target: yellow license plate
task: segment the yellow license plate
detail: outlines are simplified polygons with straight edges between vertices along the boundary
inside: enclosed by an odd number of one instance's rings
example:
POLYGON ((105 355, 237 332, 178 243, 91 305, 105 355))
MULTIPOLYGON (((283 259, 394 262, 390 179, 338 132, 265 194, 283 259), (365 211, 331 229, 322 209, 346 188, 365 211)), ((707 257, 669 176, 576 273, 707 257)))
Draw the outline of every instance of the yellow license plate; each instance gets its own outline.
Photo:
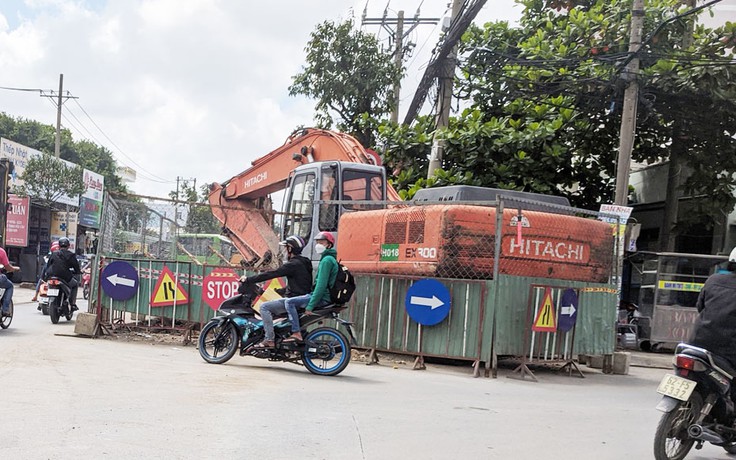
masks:
POLYGON ((692 393, 696 385, 696 382, 675 375, 667 374, 662 379, 657 389, 657 392, 663 395, 669 396, 683 401, 687 401, 692 393))

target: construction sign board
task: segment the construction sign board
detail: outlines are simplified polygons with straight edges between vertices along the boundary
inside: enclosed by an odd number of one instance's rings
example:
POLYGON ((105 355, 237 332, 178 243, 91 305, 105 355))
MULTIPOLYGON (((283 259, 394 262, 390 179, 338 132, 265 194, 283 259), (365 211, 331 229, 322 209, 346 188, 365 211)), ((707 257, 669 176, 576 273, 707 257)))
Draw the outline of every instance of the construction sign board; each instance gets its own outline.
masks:
POLYGON ((555 309, 552 299, 551 290, 548 286, 546 290, 538 312, 531 329, 536 332, 555 332, 557 328, 555 309))
POLYGON ((151 298, 150 305, 153 307, 159 307, 186 304, 190 301, 185 291, 177 280, 172 272, 168 267, 164 266, 160 274, 151 298))
POLYGON ((260 307, 264 302, 274 300, 283 297, 274 290, 282 288, 286 285, 283 278, 276 278, 269 281, 264 287, 263 285, 264 293, 255 300, 253 307, 255 310, 260 312, 260 307))

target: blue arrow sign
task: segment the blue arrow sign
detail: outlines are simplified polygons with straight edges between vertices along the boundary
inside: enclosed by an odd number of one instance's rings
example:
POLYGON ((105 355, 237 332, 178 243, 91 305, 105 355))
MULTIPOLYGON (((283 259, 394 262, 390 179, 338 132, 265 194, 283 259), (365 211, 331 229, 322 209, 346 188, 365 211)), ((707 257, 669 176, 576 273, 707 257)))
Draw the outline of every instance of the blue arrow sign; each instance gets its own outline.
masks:
POLYGON ((563 292, 560 305, 560 309, 558 321, 558 330, 564 332, 571 330, 575 326, 578 308, 578 299, 577 292, 573 289, 567 289, 563 292))
POLYGON ((127 300, 135 296, 138 289, 139 279, 136 269, 127 262, 119 261, 113 261, 102 270, 101 277, 101 286, 106 295, 115 300, 127 300))
POLYGON ((433 279, 425 279, 415 282, 407 291, 405 302, 405 306, 407 313, 413 320, 422 325, 431 326, 440 323, 446 318, 449 313, 451 304, 450 294, 447 288, 441 283, 433 279))

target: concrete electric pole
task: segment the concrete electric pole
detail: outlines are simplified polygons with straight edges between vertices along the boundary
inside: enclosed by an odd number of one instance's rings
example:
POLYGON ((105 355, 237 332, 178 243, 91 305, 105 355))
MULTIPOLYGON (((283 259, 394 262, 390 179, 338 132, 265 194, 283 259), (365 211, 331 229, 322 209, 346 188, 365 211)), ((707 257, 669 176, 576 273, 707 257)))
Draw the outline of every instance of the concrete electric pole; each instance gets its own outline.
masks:
POLYGON ((59 89, 57 94, 54 94, 53 90, 47 91, 41 91, 40 96, 49 98, 55 100, 55 104, 57 109, 56 125, 55 144, 55 151, 54 153, 57 158, 60 158, 61 127, 62 109, 63 102, 67 99, 75 99, 77 98, 67 93, 65 96, 63 93, 63 74, 60 74, 59 81, 59 89))
POLYGON ((629 52, 631 56, 629 61, 622 74, 627 86, 625 90, 620 131, 620 141, 618 154, 615 197, 614 204, 626 206, 628 202, 628 190, 631 158, 636 130, 637 107, 639 87, 638 83, 639 63, 638 53, 641 47, 644 18, 643 0, 634 0, 632 6, 629 52))

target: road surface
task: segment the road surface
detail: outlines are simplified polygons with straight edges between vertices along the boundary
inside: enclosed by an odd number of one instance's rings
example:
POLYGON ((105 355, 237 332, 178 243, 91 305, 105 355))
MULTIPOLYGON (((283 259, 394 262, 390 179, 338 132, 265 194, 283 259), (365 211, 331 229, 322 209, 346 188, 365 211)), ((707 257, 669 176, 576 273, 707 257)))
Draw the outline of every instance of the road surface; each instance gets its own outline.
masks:
MULTIPOLYGON (((16 290, 16 315, 10 328, 0 331, 0 388, 2 392, 0 458, 7 459, 145 459, 262 458, 353 459, 620 459, 652 459, 652 441, 659 414, 654 408, 659 399, 654 390, 665 369, 633 368, 629 376, 609 376, 583 366, 587 378, 566 377, 544 370, 537 372, 539 383, 508 379, 509 370, 502 370, 498 379, 471 378, 471 367, 430 366, 425 372, 388 364, 369 366, 355 361, 338 377, 320 377, 309 374, 302 366, 237 357, 223 365, 205 364, 194 347, 72 337, 74 324, 63 319, 55 326, 30 303, 30 290, 16 290)), ((702 451, 692 451, 688 459, 730 459, 722 449, 707 445, 702 451)))

